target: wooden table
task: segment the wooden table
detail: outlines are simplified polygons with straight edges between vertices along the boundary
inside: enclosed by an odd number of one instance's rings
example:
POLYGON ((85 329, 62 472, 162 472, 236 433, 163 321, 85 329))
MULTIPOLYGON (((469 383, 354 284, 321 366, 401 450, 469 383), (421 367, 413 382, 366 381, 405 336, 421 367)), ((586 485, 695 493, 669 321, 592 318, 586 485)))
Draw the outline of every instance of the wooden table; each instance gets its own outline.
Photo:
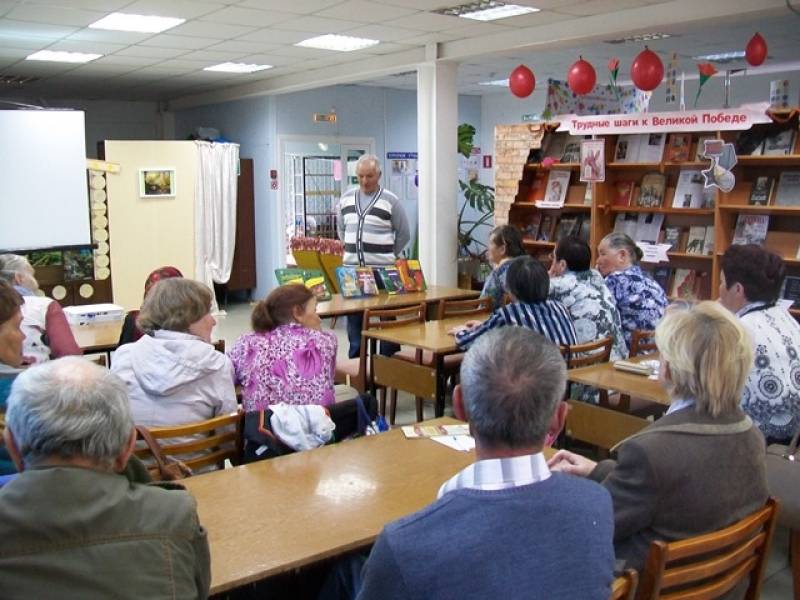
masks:
POLYGON ((385 386, 410 392, 416 396, 428 396, 424 383, 432 379, 434 388, 430 394, 435 401, 435 415, 439 417, 443 416, 446 387, 444 368, 444 356, 460 351, 453 336, 448 333, 452 328, 463 325, 467 320, 482 320, 488 317, 488 313, 484 315, 473 315, 469 317, 454 317, 384 330, 376 329, 362 331, 364 336, 370 341, 370 357, 373 362, 370 374, 373 381, 385 386), (380 340, 421 349, 433 353, 433 367, 422 365, 415 365, 396 358, 377 356, 375 350, 375 340, 380 340))
POLYGON ((443 299, 466 299, 478 297, 479 293, 475 291, 441 286, 430 286, 423 292, 417 292, 393 295, 382 293, 377 295, 357 298, 345 298, 339 294, 334 294, 331 300, 317 304, 317 314, 323 318, 359 313, 371 308, 400 308, 425 302, 429 304, 438 302, 443 299))
MULTIPOLYGON (((666 391, 658 381, 650 379, 645 376, 615 369, 612 362, 574 369, 567 371, 567 377, 569 381, 589 385, 600 389, 615 390, 622 394, 633 396, 664 405, 670 405, 670 400, 666 391)), ((634 362, 659 358, 657 354, 650 354, 629 359, 634 362)))
POLYGON ((108 352, 113 351, 117 347, 121 330, 124 321, 120 320, 82 325, 71 325, 71 329, 74 337, 78 345, 85 354, 91 353, 108 352))
MULTIPOLYGON (((247 465, 192 477, 182 481, 197 500, 200 521, 208 531, 211 554, 212 580, 211 593, 215 594, 370 545, 386 523, 420 509, 434 500, 441 484, 475 459, 474 452, 459 452, 427 439, 406 439, 399 428, 388 432, 247 465)), ((431 423, 456 423, 454 419, 439 419, 431 423)))

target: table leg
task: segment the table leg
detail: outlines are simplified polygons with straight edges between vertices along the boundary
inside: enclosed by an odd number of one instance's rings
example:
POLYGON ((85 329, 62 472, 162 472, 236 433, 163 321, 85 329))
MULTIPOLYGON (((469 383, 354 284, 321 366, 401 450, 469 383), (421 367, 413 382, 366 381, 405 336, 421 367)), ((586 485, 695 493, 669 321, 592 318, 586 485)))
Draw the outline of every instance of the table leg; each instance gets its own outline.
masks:
MULTIPOLYGON (((377 340, 373 337, 368 339, 369 346, 368 350, 369 354, 368 360, 369 370, 369 375, 368 388, 371 395, 377 398, 377 392, 374 375, 374 358, 377 348, 377 340)), ((365 342, 364 338, 362 336, 362 344, 365 342)))
POLYGON ((436 380, 435 416, 440 417, 444 415, 444 411, 446 388, 447 383, 444 368, 444 355, 438 353, 435 358, 436 380))

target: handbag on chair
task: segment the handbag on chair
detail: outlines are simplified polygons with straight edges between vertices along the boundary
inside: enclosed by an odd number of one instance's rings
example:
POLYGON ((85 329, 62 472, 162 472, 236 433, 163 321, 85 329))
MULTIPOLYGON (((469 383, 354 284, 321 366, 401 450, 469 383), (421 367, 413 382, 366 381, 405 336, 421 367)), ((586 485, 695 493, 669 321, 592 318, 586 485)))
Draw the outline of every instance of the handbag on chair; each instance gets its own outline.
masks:
POLYGON ((800 478, 800 453, 798 453, 798 442, 800 438, 800 429, 791 440, 789 445, 775 444, 767 446, 766 465, 767 476, 770 495, 780 500, 780 509, 778 517, 779 523, 793 530, 800 530, 800 478))

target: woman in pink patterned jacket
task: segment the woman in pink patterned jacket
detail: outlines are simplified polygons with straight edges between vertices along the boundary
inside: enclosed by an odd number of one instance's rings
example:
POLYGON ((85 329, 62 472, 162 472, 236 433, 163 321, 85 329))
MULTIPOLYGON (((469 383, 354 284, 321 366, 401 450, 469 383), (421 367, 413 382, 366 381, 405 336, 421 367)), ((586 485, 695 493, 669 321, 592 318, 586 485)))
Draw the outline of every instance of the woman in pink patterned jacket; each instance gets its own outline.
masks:
POLYGON ((333 333, 322 331, 320 318, 316 315, 316 299, 306 287, 300 284, 287 284, 275 289, 255 307, 251 317, 253 332, 242 335, 236 342, 229 354, 234 366, 237 382, 242 386, 243 406, 246 412, 266 409, 270 405, 282 403, 302 405, 313 404, 328 406, 335 402, 334 377, 337 349, 337 339, 333 333))

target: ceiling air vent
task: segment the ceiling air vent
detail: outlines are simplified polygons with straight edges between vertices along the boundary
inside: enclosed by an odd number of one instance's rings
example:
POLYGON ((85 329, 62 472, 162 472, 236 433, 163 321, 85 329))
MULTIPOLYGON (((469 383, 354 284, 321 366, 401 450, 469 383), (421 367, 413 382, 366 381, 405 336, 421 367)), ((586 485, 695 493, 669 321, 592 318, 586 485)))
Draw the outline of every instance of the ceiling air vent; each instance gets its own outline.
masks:
POLYGON ((33 83, 39 81, 39 77, 16 75, 8 75, 0 74, 0 86, 11 87, 22 87, 27 84, 33 83))

